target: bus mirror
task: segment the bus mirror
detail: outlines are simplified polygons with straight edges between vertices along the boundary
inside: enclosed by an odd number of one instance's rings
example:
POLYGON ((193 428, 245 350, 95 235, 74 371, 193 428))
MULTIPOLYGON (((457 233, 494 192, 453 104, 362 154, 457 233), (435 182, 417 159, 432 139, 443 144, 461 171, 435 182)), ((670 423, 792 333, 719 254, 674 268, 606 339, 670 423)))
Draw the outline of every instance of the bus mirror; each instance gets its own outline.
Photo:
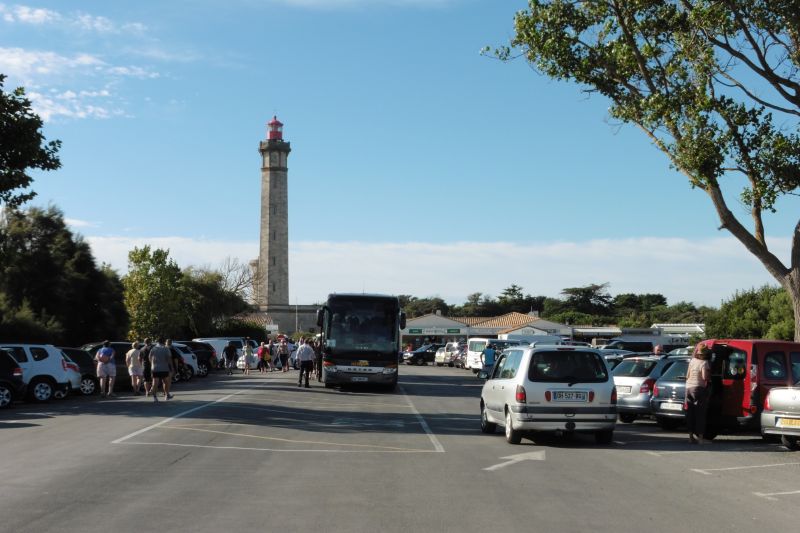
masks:
POLYGON ((400 315, 400 328, 401 330, 406 328, 406 316, 405 312, 401 312, 400 315))
POLYGON ((321 308, 317 310, 316 322, 318 327, 322 328, 323 326, 324 314, 324 310, 325 309, 321 308))

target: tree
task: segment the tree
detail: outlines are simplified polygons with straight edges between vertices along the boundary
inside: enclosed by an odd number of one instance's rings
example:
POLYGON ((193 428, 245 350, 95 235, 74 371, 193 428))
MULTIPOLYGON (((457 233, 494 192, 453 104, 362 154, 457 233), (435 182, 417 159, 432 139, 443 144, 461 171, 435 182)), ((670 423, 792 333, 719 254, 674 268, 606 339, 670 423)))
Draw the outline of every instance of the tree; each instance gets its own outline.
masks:
MULTIPOLYGON (((20 320, 26 331, 32 331, 35 323, 42 325, 48 333, 46 341, 72 346, 124 334, 127 326, 127 314, 123 305, 122 288, 117 274, 105 266, 97 267, 88 244, 69 230, 64 221, 62 213, 54 206, 45 210, 34 207, 26 212, 14 210, 6 212, 6 217, 0 225, 0 291, 4 304, 2 313, 6 320, 20 320)), ((30 337, 44 338, 37 334, 30 337)))
POLYGON ((765 286, 760 288, 737 292, 730 300, 723 302, 719 313, 714 314, 706 323, 706 333, 709 338, 759 338, 790 339, 794 337, 792 310, 786 291, 780 287, 765 286))
POLYGON ((184 309, 186 316, 187 333, 192 337, 196 337, 213 334, 220 334, 219 329, 226 320, 235 315, 251 308, 237 290, 229 284, 229 279, 224 274, 230 270, 214 271, 189 267, 183 271, 182 282, 185 291, 186 305, 184 309))
POLYGON ((41 131, 43 120, 31 110, 31 102, 27 99, 23 88, 18 88, 7 94, 3 89, 5 75, 0 74, 0 207, 5 204, 9 207, 14 208, 36 196, 34 192, 18 192, 29 187, 33 180, 28 169, 55 170, 61 166, 57 154, 62 142, 56 140, 46 143, 41 131))
POLYGON ((169 250, 151 249, 149 245, 142 248, 135 248, 129 252, 129 270, 122 280, 125 292, 125 303, 130 315, 129 339, 138 339, 161 336, 174 337, 185 331, 187 320, 187 310, 186 293, 181 271, 177 265, 169 256, 169 250))
POLYGON ((561 293, 566 297, 566 305, 576 312, 587 314, 605 315, 610 313, 612 299, 607 290, 609 283, 592 284, 582 287, 564 288, 561 293))
POLYGON ((706 192, 723 228, 731 233, 785 289, 793 306, 795 340, 800 341, 800 220, 793 229, 789 265, 785 265, 768 247, 762 214, 775 211, 780 196, 797 194, 800 183, 800 137, 797 132, 800 113, 800 31, 797 0, 687 0, 675 1, 647 0, 530 0, 528 10, 517 13, 511 46, 495 51, 502 60, 510 60, 519 51, 533 67, 551 78, 573 81, 611 100, 610 115, 615 119, 636 125, 667 157, 672 166, 687 177, 692 187, 706 192), (728 207, 730 188, 744 182, 738 199, 749 210, 749 228, 728 207))

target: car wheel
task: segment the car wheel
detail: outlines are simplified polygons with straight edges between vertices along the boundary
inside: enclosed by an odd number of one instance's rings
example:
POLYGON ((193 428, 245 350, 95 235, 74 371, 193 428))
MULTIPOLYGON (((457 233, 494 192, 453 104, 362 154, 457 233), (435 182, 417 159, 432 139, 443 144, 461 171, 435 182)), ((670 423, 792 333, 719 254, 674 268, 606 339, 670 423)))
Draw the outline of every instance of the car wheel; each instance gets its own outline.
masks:
POLYGON ((763 435, 762 433, 762 440, 767 443, 777 443, 781 442, 781 437, 780 435, 768 434, 764 433, 763 435))
POLYGON ((706 429, 703 435, 703 439, 710 441, 714 440, 718 435, 718 429, 714 427, 711 427, 706 429))
POLYGON ((49 380, 41 378, 36 378, 30 383, 29 392, 30 398, 34 401, 40 403, 47 402, 52 399, 54 391, 54 386, 49 380))
POLYGON ((452 363, 450 363, 447 365, 451 368, 455 367, 455 364, 451 362, 452 363))
POLYGON ((0 384, 0 408, 6 408, 11 406, 13 401, 12 391, 7 385, 0 384))
POLYGON ((206 362, 198 362, 198 376, 201 377, 207 377, 210 371, 209 366, 206 362))
POLYGON ((183 373, 184 374, 183 378, 187 381, 191 380, 194 377, 195 373, 193 367, 187 365, 183 373))
POLYGON ((81 380, 79 389, 82 395, 92 395, 96 393, 98 388, 98 384, 97 379, 91 376, 83 376, 81 380))
POLYGON ((489 434, 494 434, 496 430, 496 424, 489 421, 487 417, 485 407, 483 403, 481 403, 481 429, 482 433, 489 434))
POLYGON ((520 444, 522 437, 521 431, 513 429, 513 421, 511 411, 507 409, 505 420, 505 437, 507 442, 511 444, 520 444))
POLYGON ((796 436, 782 435, 781 438, 781 442, 787 449, 795 451, 800 450, 800 442, 796 436))
POLYGON ((597 431, 595 434, 595 442, 598 444, 607 445, 613 443, 613 430, 606 430, 602 431, 597 431))
POLYGON ((171 379, 172 383, 176 383, 182 380, 182 376, 180 371, 176 372, 174 372, 171 377, 171 379))
POLYGON ((681 423, 681 421, 668 418, 661 417, 657 417, 656 422, 659 427, 665 430, 673 430, 677 428, 681 423))
POLYGON ((326 389, 329 389, 334 388, 334 384, 333 383, 325 382, 324 385, 326 389))
POLYGON ((627 413, 619 413, 619 418, 621 422, 629 424, 634 422, 636 420, 637 416, 638 415, 627 413))

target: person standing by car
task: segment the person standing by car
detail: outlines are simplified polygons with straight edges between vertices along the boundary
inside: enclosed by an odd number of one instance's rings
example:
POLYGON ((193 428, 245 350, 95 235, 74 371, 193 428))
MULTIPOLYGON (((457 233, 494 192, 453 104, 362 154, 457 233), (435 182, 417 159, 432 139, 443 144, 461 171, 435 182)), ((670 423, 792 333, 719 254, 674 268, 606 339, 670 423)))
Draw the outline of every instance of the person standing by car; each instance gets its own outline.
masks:
POLYGON ((223 354, 225 359, 227 371, 227 375, 232 375, 236 364, 237 355, 237 351, 232 341, 229 341, 223 350, 223 354))
POLYGON ((493 344, 489 343, 486 347, 482 353, 481 358, 483 365, 485 370, 490 370, 494 364, 495 357, 496 353, 495 348, 493 344))
POLYGON ((139 346, 138 342, 133 342, 130 350, 126 354, 126 364, 131 380, 134 395, 139 395, 143 373, 143 367, 141 362, 139 346))
POLYGON ((653 349, 653 354, 658 356, 662 356, 663 354, 663 347, 660 345, 656 345, 653 349))
POLYGON ((168 347, 164 345, 164 338, 159 338, 156 345, 150 350, 149 357, 151 363, 153 379, 154 379, 153 394, 154 402, 158 404, 158 387, 161 383, 166 400, 173 398, 169 393, 169 388, 168 384, 171 374, 174 370, 172 362, 172 356, 171 351, 168 347))
POLYGON ((245 375, 249 375, 250 369, 250 365, 252 364, 254 355, 252 347, 249 343, 249 338, 246 338, 243 348, 244 363, 243 368, 243 372, 245 375))
POLYGON ((266 370, 265 356, 266 348, 266 342, 261 342, 258 348, 256 353, 257 361, 257 368, 259 371, 259 373, 264 373, 266 370))
POLYGON ((686 376, 686 388, 685 399, 686 421, 689 433, 689 441, 693 444, 709 442, 703 438, 706 426, 706 415, 708 407, 709 391, 709 382, 711 374, 709 362, 711 351, 705 344, 698 344, 694 351, 694 355, 689 364, 686 376))
POLYGON ((150 338, 144 338, 144 345, 140 350, 139 358, 144 372, 142 373, 144 382, 145 396, 149 396, 152 391, 152 384, 153 380, 152 375, 152 366, 149 358, 149 354, 153 346, 150 338))
POLYGON ((301 387, 303 383, 303 377, 305 374, 305 387, 310 388, 309 382, 310 374, 313 367, 315 356, 314 350, 309 343, 306 343, 304 338, 301 338, 299 348, 297 349, 296 358, 299 364, 300 368, 298 383, 298 387, 301 387))
POLYGON ((289 357, 289 349, 288 344, 286 338, 282 339, 279 347, 278 348, 279 356, 282 367, 282 372, 289 372, 289 363, 288 365, 289 357))
POLYGON ((97 373, 100 383, 100 393, 101 397, 114 396, 113 392, 113 388, 116 375, 116 368, 114 359, 115 353, 114 349, 110 347, 110 341, 106 340, 96 354, 95 359, 97 362, 97 373))

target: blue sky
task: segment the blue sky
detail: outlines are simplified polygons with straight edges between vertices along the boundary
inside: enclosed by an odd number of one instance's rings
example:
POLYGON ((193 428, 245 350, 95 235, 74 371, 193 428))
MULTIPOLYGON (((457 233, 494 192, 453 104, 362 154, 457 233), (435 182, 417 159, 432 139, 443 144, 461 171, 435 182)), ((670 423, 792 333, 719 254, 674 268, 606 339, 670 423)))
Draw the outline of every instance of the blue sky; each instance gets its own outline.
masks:
MULTIPOLYGON (((7 74, 6 90, 23 84, 45 122, 45 137, 62 139, 62 169, 35 177, 36 205, 55 203, 93 247, 96 257, 125 273, 127 250, 146 243, 169 248, 179 264, 217 266, 228 256, 246 261, 257 256, 260 173, 258 144, 273 113, 285 124, 285 138, 293 144, 289 162, 291 303, 313 303, 332 291, 360 290, 440 297, 459 305, 471 291, 495 295, 514 282, 529 293, 556 296, 565 287, 610 281, 610 292, 660 292, 670 299, 717 305, 737 290, 773 282, 761 266, 719 227, 709 200, 670 168, 665 158, 634 127, 609 124, 604 98, 586 96, 577 86, 543 78, 522 61, 503 63, 479 54, 481 47, 506 44, 513 33, 513 14, 527 5, 521 0, 144 0, 137 2, 76 2, 0 3, 0 72, 7 74)), ((777 254, 785 259, 800 203, 786 200, 765 221, 777 254)), ((738 216, 746 213, 731 199, 738 216)))

